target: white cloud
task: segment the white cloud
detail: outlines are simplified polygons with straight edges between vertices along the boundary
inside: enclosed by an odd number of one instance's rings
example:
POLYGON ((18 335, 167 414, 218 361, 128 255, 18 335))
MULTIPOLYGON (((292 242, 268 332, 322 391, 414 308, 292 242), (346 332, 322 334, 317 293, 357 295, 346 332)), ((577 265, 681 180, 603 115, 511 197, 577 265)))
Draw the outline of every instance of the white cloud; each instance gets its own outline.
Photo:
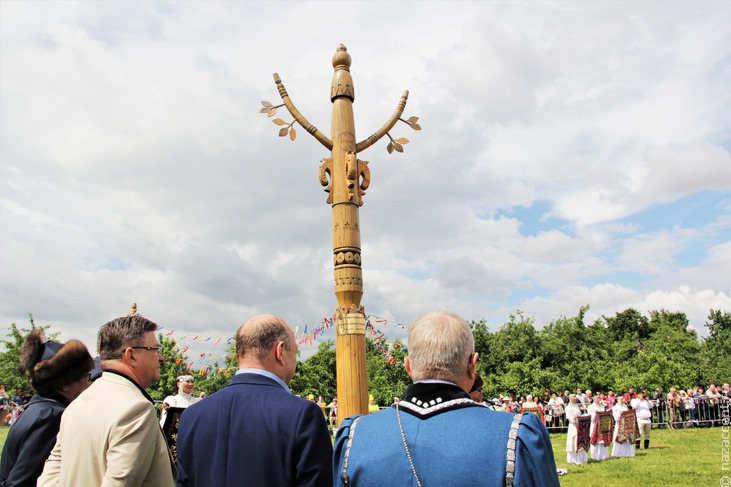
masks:
MULTIPOLYGON (((464 2, 348 2, 333 10, 331 2, 100 3, 78 2, 3 2, 0 6, 0 262, 0 320, 24 322, 26 311, 92 343, 95 328, 138 302, 142 313, 179 332, 227 336, 253 312, 276 312, 297 324, 316 323, 336 307, 332 286, 330 209, 317 179, 317 163, 328 154, 300 127, 296 142, 277 137, 277 126, 258 112, 261 100, 278 101, 271 74, 278 71, 300 111, 323 132, 329 133, 331 58, 339 42, 346 44, 353 59, 357 139, 365 139, 390 116, 403 90, 411 90, 405 114, 420 116, 420 133, 398 123, 391 134, 411 139, 403 154, 387 155, 384 140, 359 156, 370 162, 371 182, 361 214, 366 309, 406 323, 431 308, 450 308, 470 318, 502 323, 518 308, 547 321, 590 304, 593 312, 612 314, 628 306, 686 306, 692 320, 727 297, 729 204, 715 206, 712 223, 690 230, 679 225, 651 230, 622 219, 702 191, 726 194, 731 187, 729 158, 731 59, 728 3, 655 5, 643 3, 504 5, 464 2), (518 218, 499 216, 540 203, 548 208, 534 233, 518 218), (680 264, 679 253, 692 253, 691 265, 680 264)), ((276 116, 291 120, 284 108, 276 116)))

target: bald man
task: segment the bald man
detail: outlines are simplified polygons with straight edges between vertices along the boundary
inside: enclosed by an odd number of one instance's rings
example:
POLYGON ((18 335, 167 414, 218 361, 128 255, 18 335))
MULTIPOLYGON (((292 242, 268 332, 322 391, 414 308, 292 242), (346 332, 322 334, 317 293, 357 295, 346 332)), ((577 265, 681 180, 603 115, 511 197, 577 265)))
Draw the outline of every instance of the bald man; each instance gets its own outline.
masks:
POLYGON ((192 405, 183 413, 179 426, 177 445, 179 471, 177 486, 239 486, 243 484, 261 486, 332 486, 332 446, 328 429, 321 411, 317 404, 294 395, 289 391, 288 385, 295 372, 297 360, 297 344, 292 330, 283 319, 272 315, 258 315, 248 320, 239 328, 236 338, 236 348, 239 370, 228 385, 205 400, 192 405))

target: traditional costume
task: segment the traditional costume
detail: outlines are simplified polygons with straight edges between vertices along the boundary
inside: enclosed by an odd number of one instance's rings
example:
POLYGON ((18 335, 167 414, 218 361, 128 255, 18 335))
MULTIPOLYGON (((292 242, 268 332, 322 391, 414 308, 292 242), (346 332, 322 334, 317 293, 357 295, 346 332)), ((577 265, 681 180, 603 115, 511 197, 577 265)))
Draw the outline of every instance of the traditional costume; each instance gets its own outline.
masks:
POLYGON ((614 437, 614 443, 612 453, 612 457, 635 457, 635 447, 634 443, 637 432, 636 418, 633 413, 621 399, 612 409, 613 416, 615 420, 614 437))
POLYGON ((579 418, 581 415, 581 411, 578 403, 574 402, 573 398, 565 410, 566 417, 569 423, 568 428, 566 447, 567 455, 567 463, 572 464, 583 464, 588 462, 587 450, 579 447, 579 418))
POLYGON ((610 423, 607 436, 606 419, 600 426, 600 412, 602 419, 606 418, 604 405, 599 402, 595 402, 588 407, 588 412, 591 416, 591 423, 590 432, 591 438, 590 455, 592 459, 599 461, 607 460, 609 457, 609 452, 607 446, 611 441, 612 428, 611 421, 611 414, 607 412, 610 423))
MULTIPOLYGON (((193 396, 192 394, 188 394, 181 391, 177 395, 171 396, 166 397, 163 402, 168 404, 171 408, 186 408, 193 404, 194 404, 201 400, 201 398, 193 396)), ((167 412, 166 410, 162 410, 161 413, 160 425, 163 427, 165 423, 167 412)))
POLYGON ((377 413, 345 419, 336 435, 334 458, 334 478, 336 487, 381 487, 385 485, 414 485, 415 481, 424 485, 519 486, 559 486, 558 478, 548 432, 534 414, 518 415, 493 411, 471 400, 463 389, 454 384, 443 381, 430 380, 415 383, 408 388, 404 397, 398 404, 377 413))

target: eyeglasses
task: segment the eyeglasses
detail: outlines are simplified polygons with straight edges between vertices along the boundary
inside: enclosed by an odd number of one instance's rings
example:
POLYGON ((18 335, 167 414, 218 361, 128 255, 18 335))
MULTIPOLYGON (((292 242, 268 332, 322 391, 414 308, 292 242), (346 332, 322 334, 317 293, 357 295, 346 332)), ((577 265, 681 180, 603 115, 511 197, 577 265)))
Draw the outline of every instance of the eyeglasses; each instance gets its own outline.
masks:
POLYGON ((147 346, 133 346, 128 348, 139 349, 151 351, 155 351, 159 353, 162 347, 160 346, 151 347, 147 346))

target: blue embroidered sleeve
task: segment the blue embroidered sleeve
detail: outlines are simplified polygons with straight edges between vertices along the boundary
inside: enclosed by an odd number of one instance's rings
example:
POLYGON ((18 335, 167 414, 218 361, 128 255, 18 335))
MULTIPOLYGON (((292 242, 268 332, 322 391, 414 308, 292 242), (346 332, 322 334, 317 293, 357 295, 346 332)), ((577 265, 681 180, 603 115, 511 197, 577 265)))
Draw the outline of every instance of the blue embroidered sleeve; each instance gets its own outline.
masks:
POLYGON ((560 487, 550 438, 546 428, 534 414, 525 414, 521 421, 518 433, 515 468, 515 487, 533 486, 540 487, 560 487))
POLYGON ((337 432, 334 443, 333 466, 333 483, 334 487, 347 487, 347 479, 345 475, 347 471, 347 462, 349 451, 349 442, 352 423, 361 415, 356 415, 343 420, 340 427, 337 432))

